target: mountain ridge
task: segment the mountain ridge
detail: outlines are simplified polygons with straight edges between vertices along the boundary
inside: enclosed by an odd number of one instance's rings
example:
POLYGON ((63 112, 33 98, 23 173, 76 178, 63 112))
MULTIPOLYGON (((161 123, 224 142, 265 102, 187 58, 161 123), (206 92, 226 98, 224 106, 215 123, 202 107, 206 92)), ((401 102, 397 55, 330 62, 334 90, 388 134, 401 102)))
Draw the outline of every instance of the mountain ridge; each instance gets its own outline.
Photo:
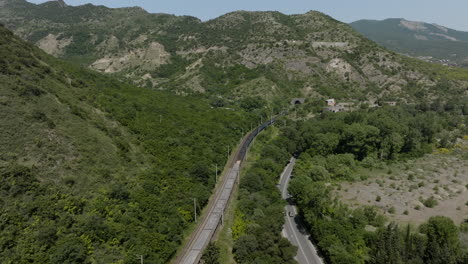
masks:
POLYGON ((468 65, 468 32, 460 31, 432 23, 410 21, 402 18, 393 18, 382 20, 358 20, 350 24, 353 28, 374 41, 394 51, 416 57, 419 57, 428 61, 441 63, 441 64, 457 66, 464 66, 468 65))
MULTIPOLYGON (((288 103, 284 98, 305 97, 334 97, 346 100, 372 101, 388 98, 402 98, 409 102, 418 99, 412 95, 413 83, 428 94, 438 93, 434 88, 443 75, 432 76, 434 71, 440 72, 437 67, 412 61, 383 48, 354 31, 351 27, 317 11, 311 11, 304 14, 287 15, 274 11, 235 11, 207 21, 201 21, 196 17, 161 14, 151 14, 139 8, 119 8, 115 9, 90 5, 75 7, 67 6, 54 13, 54 7, 46 8, 47 3, 36 5, 25 2, 30 8, 18 8, 13 4, 2 10, 5 14, 0 21, 24 39, 34 43, 55 56, 72 60, 97 71, 103 72, 147 88, 170 91, 179 94, 202 94, 215 100, 220 97, 228 103, 255 96, 275 105, 288 103)), ((456 80, 458 86, 463 84, 456 80)))

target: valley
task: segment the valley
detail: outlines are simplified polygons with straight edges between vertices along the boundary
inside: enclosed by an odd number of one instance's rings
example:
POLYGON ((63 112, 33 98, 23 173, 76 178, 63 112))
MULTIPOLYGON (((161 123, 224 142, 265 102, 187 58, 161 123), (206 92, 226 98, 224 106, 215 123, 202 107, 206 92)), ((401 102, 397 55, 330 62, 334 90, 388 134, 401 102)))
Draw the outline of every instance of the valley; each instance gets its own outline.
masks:
POLYGON ((403 20, 361 21, 349 25, 316 10, 289 15, 276 11, 232 11, 205 21, 193 16, 151 13, 140 7, 112 8, 90 4, 74 6, 61 0, 35 4, 24 0, 0 0, 0 263, 201 263, 208 264, 231 263, 337 263, 378 264, 397 263, 468 264, 468 155, 468 70, 411 58, 437 52, 433 57, 444 61, 449 51, 458 53, 452 60, 463 67, 465 33, 436 25, 403 20), (392 46, 381 36, 372 37, 354 30, 358 27, 375 30, 402 41, 392 46))

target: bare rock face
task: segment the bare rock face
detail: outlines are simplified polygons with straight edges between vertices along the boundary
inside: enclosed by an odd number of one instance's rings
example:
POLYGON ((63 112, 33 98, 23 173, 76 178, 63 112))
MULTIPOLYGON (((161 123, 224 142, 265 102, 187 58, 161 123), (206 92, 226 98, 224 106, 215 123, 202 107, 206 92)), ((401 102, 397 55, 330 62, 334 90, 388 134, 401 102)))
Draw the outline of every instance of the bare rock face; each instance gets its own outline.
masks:
MULTIPOLYGON (((173 90, 177 93, 218 93, 229 98, 241 98, 245 96, 258 96, 272 101, 283 96, 320 96, 328 97, 330 90, 323 88, 328 86, 343 90, 343 95, 352 98, 357 90, 369 90, 369 97, 377 98, 384 92, 405 95, 408 87, 414 83, 424 88, 434 85, 433 79, 417 67, 412 67, 400 56, 384 49, 365 39, 346 25, 318 12, 311 12, 301 15, 285 15, 278 12, 233 12, 205 22, 189 17, 179 17, 163 14, 150 14, 138 9, 129 8, 117 9, 89 6, 85 13, 71 6, 62 9, 60 19, 51 18, 44 10, 49 5, 38 5, 26 13, 24 6, 35 5, 22 0, 0 0, 0 5, 5 5, 0 11, 0 21, 13 29, 16 34, 32 41, 48 53, 60 57, 84 56, 89 68, 106 73, 118 73, 127 80, 141 86, 164 90, 173 90), (24 3, 15 7, 12 1, 24 3), (25 16, 19 19, 17 13, 25 16), (71 19, 63 19, 64 14, 71 19), (62 38, 66 35, 74 38, 62 38), (74 48, 67 48, 71 43, 74 48), (83 46, 87 49, 77 50, 83 46)), ((435 37, 426 33, 424 28, 434 27, 415 22, 403 21, 399 28, 412 29, 421 39, 435 37)), ((62 6, 66 6, 65 1, 56 1, 62 6)), ((442 29, 437 34, 450 34, 442 29)))
POLYGON ((65 2, 64 0, 57 0, 57 1, 61 7, 67 7, 68 6, 65 2))
POLYGON ((401 26, 410 30, 415 31, 420 31, 427 30, 427 28, 424 24, 423 22, 418 22, 403 20, 401 20, 400 25, 401 26))
POLYGON ((168 62, 170 55, 165 49, 163 45, 157 42, 152 42, 145 48, 140 48, 127 51, 116 56, 102 58, 94 62, 90 67, 96 70, 101 71, 107 73, 114 73, 119 72, 138 66, 142 70, 150 70, 168 62))
POLYGON ((329 48, 333 48, 331 47, 340 48, 346 48, 349 46, 348 42, 313 42, 312 45, 315 48, 322 48, 320 47, 329 48))
POLYGON ((50 34, 45 37, 39 41, 38 40, 37 46, 43 50, 47 53, 54 56, 59 56, 63 54, 66 47, 72 43, 73 39, 74 38, 65 38, 59 39, 59 35, 50 34))

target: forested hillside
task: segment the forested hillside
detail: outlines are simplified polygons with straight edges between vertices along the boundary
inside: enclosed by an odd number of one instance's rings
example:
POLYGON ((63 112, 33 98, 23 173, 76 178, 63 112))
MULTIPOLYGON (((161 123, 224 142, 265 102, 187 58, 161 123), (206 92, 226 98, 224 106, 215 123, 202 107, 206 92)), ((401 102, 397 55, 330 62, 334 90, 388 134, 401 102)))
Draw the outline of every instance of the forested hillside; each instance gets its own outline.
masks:
POLYGON ((91 68, 146 87, 183 94, 201 94, 211 99, 214 105, 226 106, 243 98, 253 99, 261 103, 272 102, 276 105, 286 105, 292 97, 320 98, 333 97, 338 99, 368 101, 401 99, 410 102, 439 98, 447 102, 446 94, 453 94, 452 90, 467 89, 467 73, 454 70, 441 69, 433 65, 404 57, 383 48, 354 31, 351 27, 319 12, 313 11, 298 15, 287 15, 277 12, 233 12, 205 22, 193 17, 148 13, 140 8, 127 8, 113 9, 94 5, 67 6, 55 1, 37 5, 21 0, 1 0, 0 21, 22 38, 34 43, 50 54, 75 61, 91 68), (449 92, 440 93, 440 86, 449 87, 449 92))
POLYGON ((362 20, 356 21, 350 24, 355 30, 361 33, 368 38, 393 51, 415 57, 419 57, 425 60, 442 64, 446 64, 455 66, 468 67, 468 32, 458 31, 435 24, 420 22, 410 21, 403 19, 387 19, 382 21, 372 20, 362 20))
POLYGON ((238 143, 242 130, 247 131, 251 124, 251 115, 237 110, 211 107, 206 100, 194 97, 178 97, 172 94, 133 87, 85 69, 74 66, 51 57, 32 45, 26 43, 0 25, 0 263, 137 263, 134 254, 142 254, 148 263, 168 263, 183 238, 183 232, 193 221, 193 198, 197 198, 199 209, 205 204, 215 181, 215 164, 225 165, 228 145, 231 149, 238 143))

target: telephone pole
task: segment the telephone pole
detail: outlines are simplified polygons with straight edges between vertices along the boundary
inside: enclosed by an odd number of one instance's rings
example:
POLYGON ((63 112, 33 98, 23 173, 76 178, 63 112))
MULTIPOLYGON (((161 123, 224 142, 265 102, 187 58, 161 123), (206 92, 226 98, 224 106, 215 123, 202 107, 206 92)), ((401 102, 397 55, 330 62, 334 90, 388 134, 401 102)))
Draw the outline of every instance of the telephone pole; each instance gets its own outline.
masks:
POLYGON ((139 259, 141 264, 144 264, 144 259, 143 261, 144 256, 142 255, 135 255, 137 259, 139 259))
POLYGON ((196 198, 193 198, 194 202, 194 216, 195 224, 197 222, 197 218, 196 203, 196 198))

